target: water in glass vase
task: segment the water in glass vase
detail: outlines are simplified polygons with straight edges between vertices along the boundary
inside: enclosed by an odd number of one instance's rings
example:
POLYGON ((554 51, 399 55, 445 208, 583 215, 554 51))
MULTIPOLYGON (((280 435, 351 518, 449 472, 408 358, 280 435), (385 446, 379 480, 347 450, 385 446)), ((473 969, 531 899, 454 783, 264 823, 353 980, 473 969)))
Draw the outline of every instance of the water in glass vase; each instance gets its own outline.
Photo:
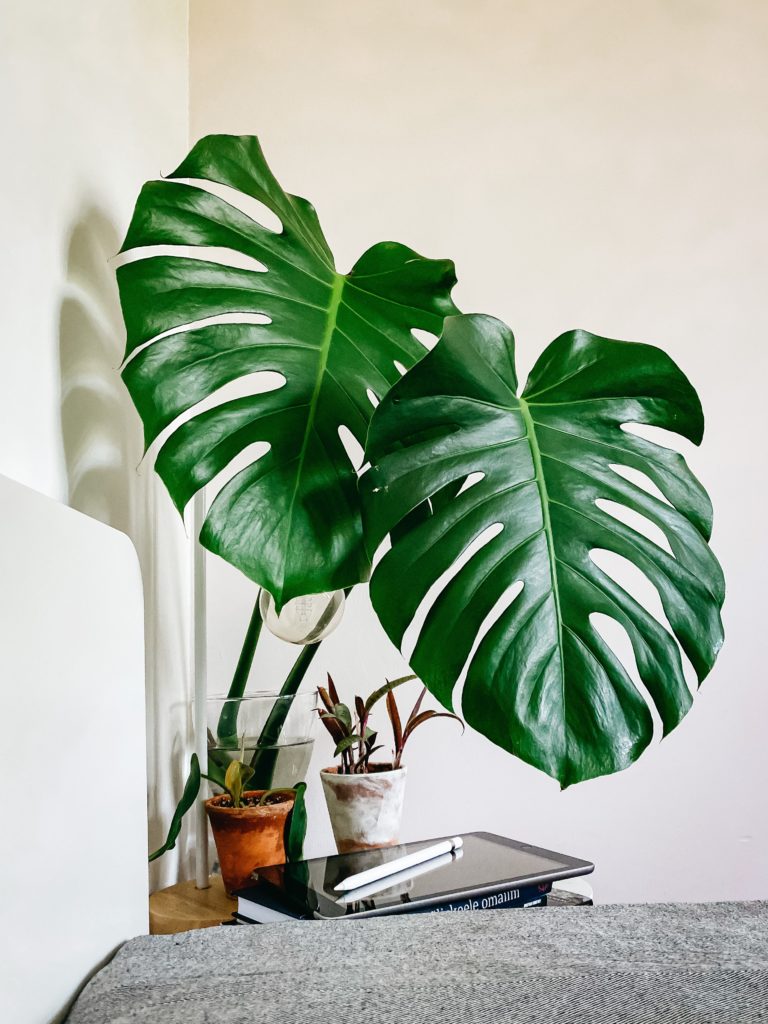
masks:
POLYGON ((258 692, 238 698, 208 697, 207 709, 209 761, 217 765, 222 776, 231 761, 240 759, 244 747, 243 760, 254 768, 255 773, 248 786, 253 789, 290 788, 305 780, 309 765, 317 723, 317 694, 313 692, 282 694, 258 692))
MULTIPOLYGON (((261 768, 258 788, 289 788, 306 779, 311 758, 314 738, 300 738, 282 737, 279 744, 259 747, 257 767, 261 768), (265 777, 261 772, 267 772, 265 777)), ((241 757, 241 750, 212 745, 209 749, 209 756, 225 769, 228 763, 241 757)), ((252 763, 257 752, 255 740, 251 740, 250 747, 246 737, 244 759, 245 763, 252 763)))

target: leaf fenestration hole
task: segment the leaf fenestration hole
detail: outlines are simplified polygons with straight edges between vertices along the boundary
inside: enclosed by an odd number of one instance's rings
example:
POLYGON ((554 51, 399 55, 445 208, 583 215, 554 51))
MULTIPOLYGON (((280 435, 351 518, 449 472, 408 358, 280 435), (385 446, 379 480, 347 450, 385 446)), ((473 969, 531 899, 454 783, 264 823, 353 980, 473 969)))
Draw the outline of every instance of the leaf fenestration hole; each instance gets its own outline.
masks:
POLYGON ((591 560, 612 580, 630 594, 671 633, 671 629, 664 613, 657 589, 644 573, 629 559, 614 552, 599 548, 593 548, 589 553, 591 560))
POLYGON ((411 333, 414 338, 428 350, 431 350, 437 343, 438 339, 437 335, 425 330, 417 328, 412 328, 411 333))
POLYGON ((277 371, 261 371, 246 375, 223 385, 177 417, 162 431, 148 449, 147 456, 153 461, 156 454, 171 434, 175 432, 182 424, 202 413, 237 398, 278 390, 286 385, 285 376, 277 371))
POLYGON ((365 456, 363 447, 348 427, 342 424, 338 428, 338 434, 347 456, 354 470, 358 472, 364 461, 365 456))
POLYGON ((682 661, 684 676, 689 689, 695 694, 698 684, 696 674, 685 653, 682 649, 666 616, 657 589, 640 568, 628 559, 613 552, 602 549, 592 549, 589 554, 592 561, 612 580, 626 591, 667 631, 678 647, 682 661))
POLYGON ((372 406, 375 408, 379 405, 379 399, 375 393, 369 388, 367 388, 366 391, 367 396, 372 406))
POLYGON ((392 544, 390 535, 387 535, 376 550, 372 558, 372 570, 374 570, 383 557, 391 550, 392 544))
POLYGON ((674 507, 661 490, 649 476, 635 468, 619 464, 611 464, 608 467, 616 474, 652 496, 663 502, 671 507, 674 507))
POLYGON ((596 506, 614 519, 628 526, 660 547, 668 554, 673 557, 673 553, 666 536, 659 526, 641 514, 619 503, 608 499, 598 498, 595 502, 596 506))
POLYGON ((663 733, 663 726, 660 717, 650 693, 641 679, 629 634, 623 625, 609 615, 594 612, 589 615, 589 622, 591 626, 618 658, 635 687, 641 695, 649 709, 653 722, 653 740, 659 740, 663 733))
POLYGON ((262 326, 272 324, 272 319, 264 314, 247 312, 231 312, 215 315, 195 321, 175 326, 149 339, 134 349, 126 361, 126 365, 132 361, 138 354, 150 345, 167 337, 209 326, 223 324, 236 324, 262 326))
POLYGON ((280 371, 262 370, 242 376, 216 389, 195 407, 195 412, 200 412, 206 408, 222 404, 234 398, 277 391, 286 385, 287 379, 280 371))
POLYGON ((268 273, 268 267, 255 258, 238 251, 224 247, 206 246, 172 245, 139 246, 120 254, 115 260, 115 265, 121 266, 142 260, 160 256, 193 259, 208 263, 259 273, 268 273))
POLYGON ((691 442, 681 435, 657 426, 632 422, 621 424, 621 428, 625 433, 633 434, 645 440, 653 443, 661 447, 677 451, 684 455, 695 452, 696 446, 691 442))
POLYGON ((480 626, 467 658, 457 679, 453 692, 453 702, 458 714, 462 715, 462 707, 463 689, 470 666, 480 645, 487 634, 496 623, 520 595, 525 587, 523 581, 519 580, 513 583, 499 598, 490 610, 480 626))
POLYGON ((394 365, 400 375, 403 376, 407 372, 405 367, 402 363, 397 360, 394 360, 394 365))
POLYGON ((426 592, 404 634, 401 649, 406 660, 410 660, 426 616, 439 595, 446 586, 479 551, 488 544, 503 531, 503 526, 500 522, 488 526, 472 540, 454 561, 434 582, 426 592))
POLYGON ((272 446, 267 442, 259 441, 247 446, 234 457, 206 486, 206 497, 208 509, 221 490, 241 471, 265 456, 272 446))
POLYGON ((485 473, 478 471, 469 474, 464 481, 456 495, 457 497, 481 481, 485 478, 485 473))
POLYGON ((230 186, 205 179, 183 179, 185 183, 206 192, 219 198, 244 214, 267 230, 279 235, 283 230, 283 224, 279 217, 261 201, 230 186))

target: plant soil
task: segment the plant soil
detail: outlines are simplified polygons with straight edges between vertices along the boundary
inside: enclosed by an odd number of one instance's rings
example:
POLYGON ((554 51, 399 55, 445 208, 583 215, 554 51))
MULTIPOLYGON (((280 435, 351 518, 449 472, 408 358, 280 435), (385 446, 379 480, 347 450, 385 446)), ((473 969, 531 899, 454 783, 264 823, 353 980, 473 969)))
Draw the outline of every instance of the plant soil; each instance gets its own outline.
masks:
MULTIPOLYGON (((268 796, 262 803, 261 796, 243 796, 241 803, 241 807, 252 807, 279 804, 290 800, 293 798, 287 794, 276 793, 268 796)), ((217 806, 221 808, 233 808, 233 803, 231 797, 227 795, 217 802, 217 806)))

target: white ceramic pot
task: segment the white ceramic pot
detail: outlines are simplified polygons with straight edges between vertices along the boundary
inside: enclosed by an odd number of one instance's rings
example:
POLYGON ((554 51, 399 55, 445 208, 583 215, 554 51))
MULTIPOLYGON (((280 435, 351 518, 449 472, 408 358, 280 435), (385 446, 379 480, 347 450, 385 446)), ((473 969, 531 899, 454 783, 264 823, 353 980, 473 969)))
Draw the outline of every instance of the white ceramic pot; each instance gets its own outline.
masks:
POLYGON ((345 853, 399 844, 406 775, 406 768, 380 770, 379 766, 370 766, 377 769, 364 774, 339 774, 335 767, 322 770, 320 774, 338 853, 345 853))

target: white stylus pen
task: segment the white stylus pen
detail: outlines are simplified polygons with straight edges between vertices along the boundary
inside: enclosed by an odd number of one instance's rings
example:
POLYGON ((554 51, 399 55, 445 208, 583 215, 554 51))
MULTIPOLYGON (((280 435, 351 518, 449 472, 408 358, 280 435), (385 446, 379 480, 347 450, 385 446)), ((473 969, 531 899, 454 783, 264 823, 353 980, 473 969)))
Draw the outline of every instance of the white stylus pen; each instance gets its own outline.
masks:
POLYGON ((390 893, 393 888, 407 889, 410 882, 421 876, 453 862, 462 857, 464 851, 460 848, 443 854, 424 863, 401 870, 393 874, 343 893, 336 897, 336 901, 339 905, 346 906, 382 893, 390 893))
POLYGON ((450 839, 444 840, 422 850, 394 859, 372 868, 350 876, 335 885, 333 890, 346 892, 379 880, 406 869, 423 863, 441 855, 460 849, 463 844, 462 838, 457 836, 450 839))

